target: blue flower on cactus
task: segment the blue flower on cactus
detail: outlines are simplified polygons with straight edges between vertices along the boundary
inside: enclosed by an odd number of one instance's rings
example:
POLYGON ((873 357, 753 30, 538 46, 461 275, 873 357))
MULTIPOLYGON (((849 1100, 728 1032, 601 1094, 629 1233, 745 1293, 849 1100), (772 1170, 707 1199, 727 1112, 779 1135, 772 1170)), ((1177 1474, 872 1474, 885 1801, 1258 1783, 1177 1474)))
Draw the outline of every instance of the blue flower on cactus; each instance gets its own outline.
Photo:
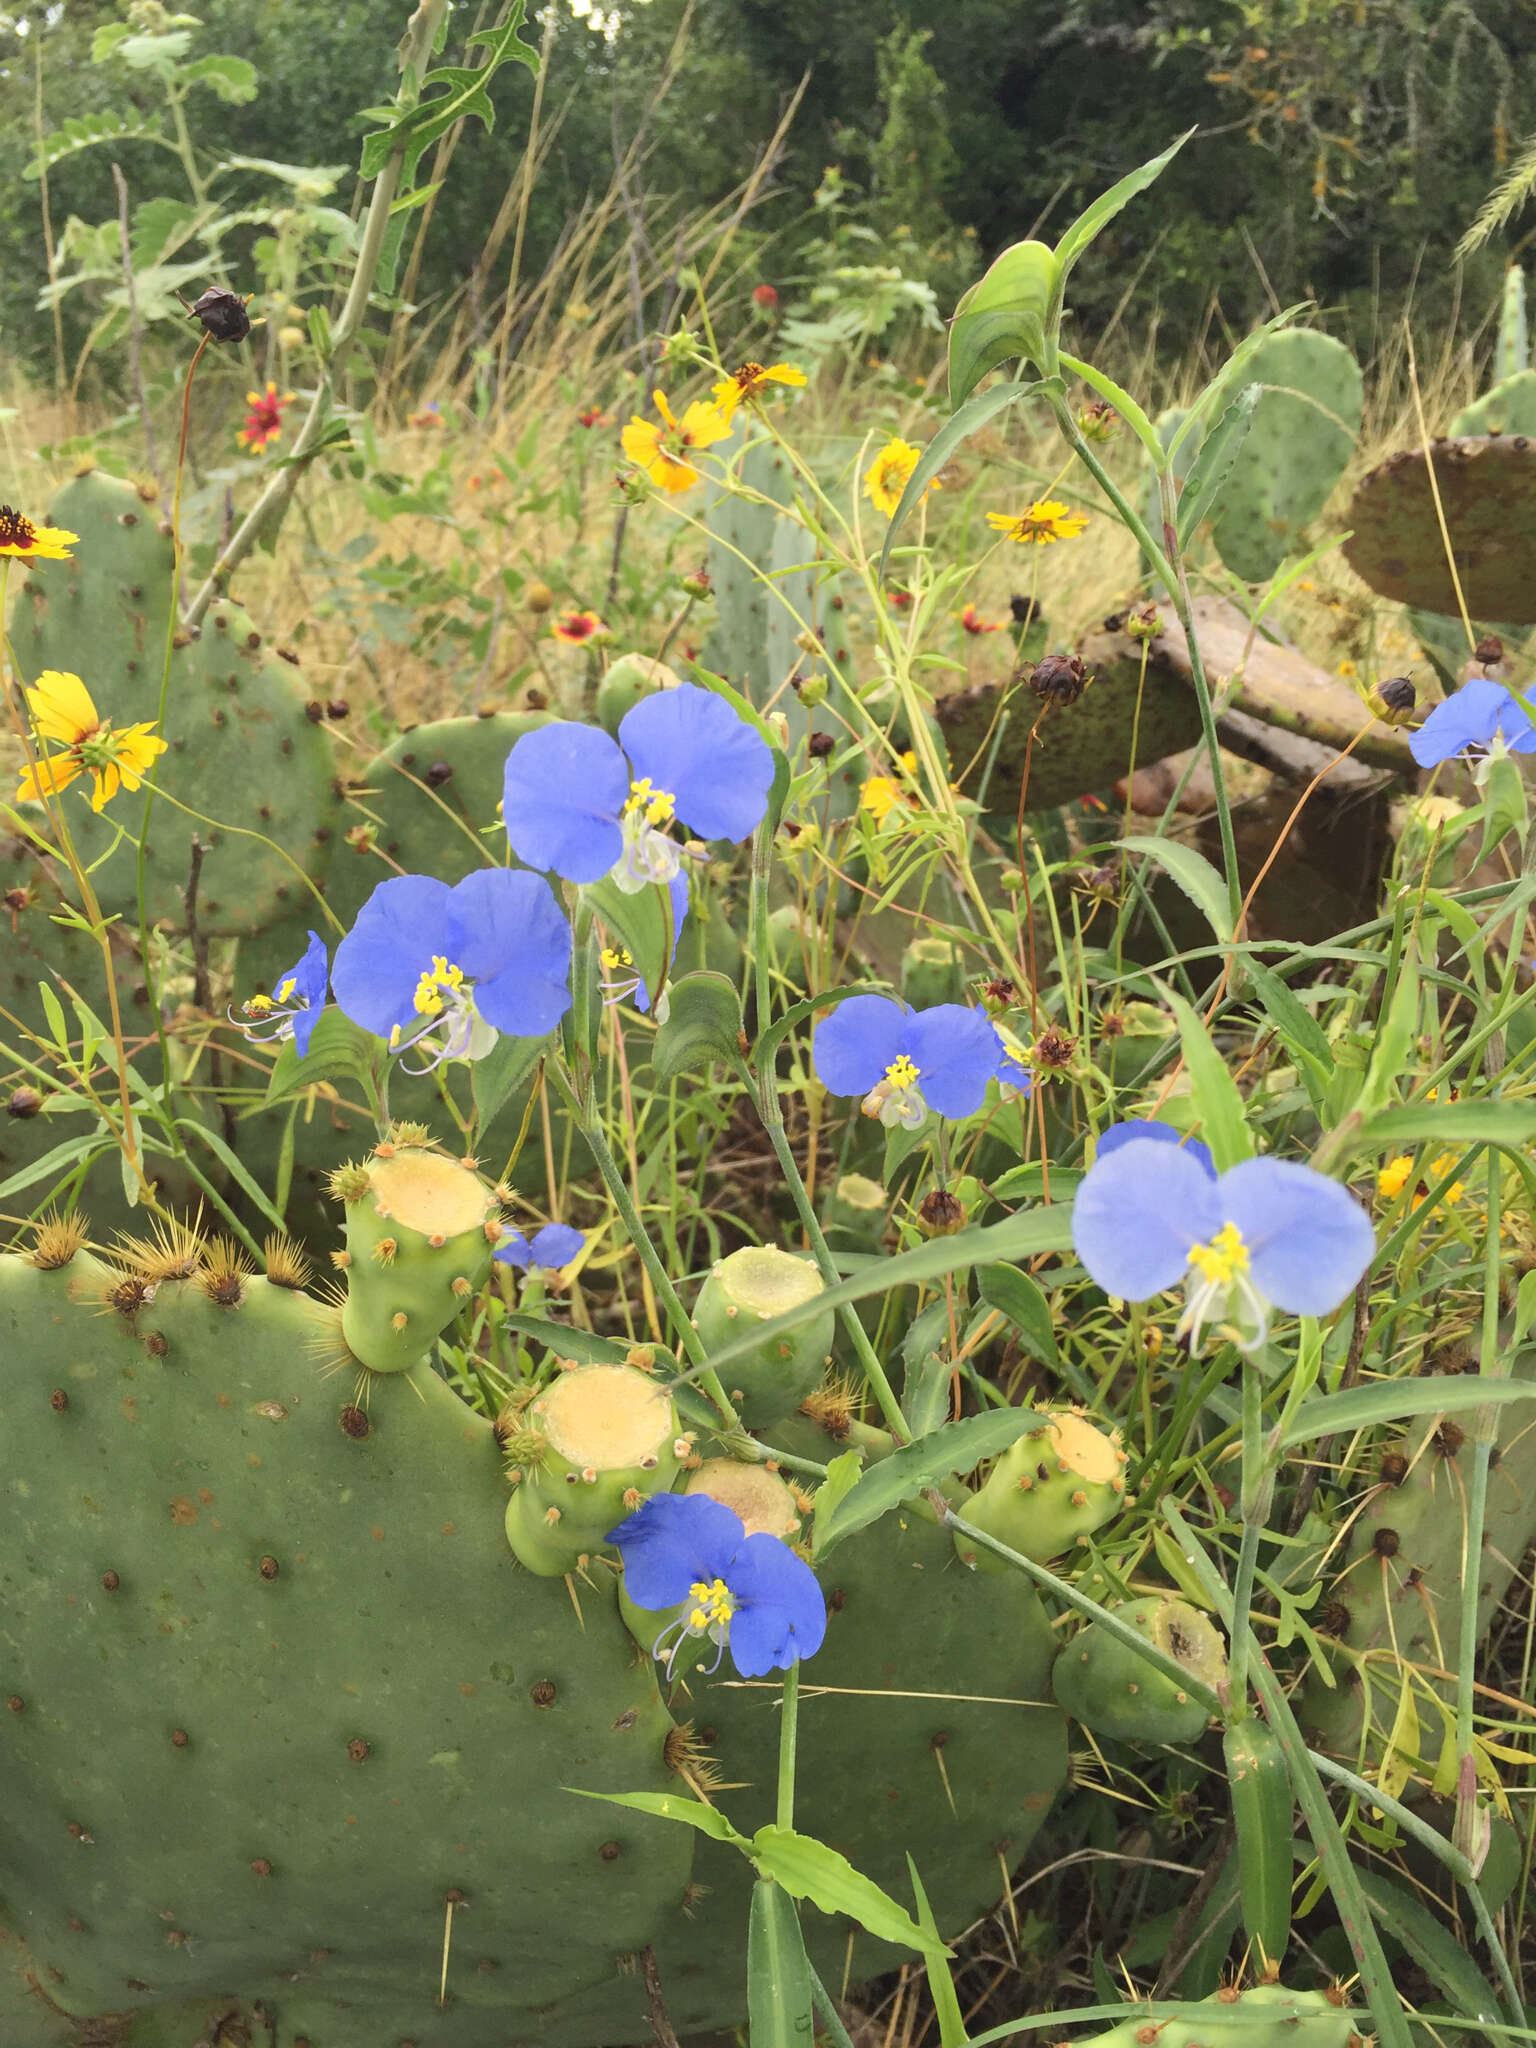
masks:
POLYGON ((983 1105, 988 1081, 999 1077, 1020 1088, 1028 1078, 982 1010, 944 1003, 915 1011, 887 997, 868 995, 849 998, 816 1026, 812 1052, 818 1077, 833 1093, 863 1096, 862 1110, 888 1127, 919 1128, 929 1107, 947 1119, 967 1116, 983 1105))
POLYGON ((495 1260, 523 1271, 535 1267, 547 1272, 559 1272, 578 1256, 586 1241, 585 1233, 566 1224, 552 1223, 542 1227, 530 1241, 522 1231, 507 1230, 493 1256, 495 1260))
POLYGON ((652 1653, 670 1669, 681 1643, 692 1637, 707 1637, 716 1644, 715 1669, 728 1646, 738 1674, 755 1678, 814 1654, 824 1640, 826 1604, 814 1572, 778 1537, 762 1532, 747 1536, 742 1521, 730 1508, 704 1495, 654 1495, 605 1538, 622 1552, 626 1593, 635 1606, 652 1611, 679 1610, 657 1637, 652 1653))
POLYGON ((1143 1301, 1184 1279, 1187 1304, 1178 1329, 1198 1346, 1205 1324, 1219 1316, 1235 1325, 1245 1348, 1253 1348, 1265 1338, 1270 1307, 1319 1317, 1332 1311, 1352 1292, 1375 1251, 1374 1231, 1365 1212, 1343 1186, 1305 1165, 1266 1158, 1250 1159, 1216 1176, 1189 1148, 1139 1135, 1100 1155, 1078 1188, 1073 1211, 1073 1245, 1090 1276, 1108 1295, 1143 1301))
POLYGON ((1508 689, 1487 676, 1474 677, 1433 709, 1422 725, 1408 737, 1412 756, 1421 767, 1433 767, 1455 756, 1479 763, 1500 752, 1525 753, 1536 752, 1536 726, 1522 704, 1508 689))
POLYGON ((423 875, 394 876, 376 887, 338 949, 331 978, 338 1004, 347 1016, 385 1040, 393 1053, 419 1052, 422 1072, 447 1059, 478 1060, 491 1050, 501 1032, 536 1038, 553 1030, 569 1007, 570 928, 547 882, 526 872, 496 868, 476 871, 453 887, 423 875))
POLYGON ((762 737, 717 694, 694 685, 682 685, 642 700, 623 717, 617 740, 597 728, 564 722, 548 724, 520 737, 507 758, 502 811, 511 848, 532 868, 551 871, 576 884, 593 882, 610 873, 626 893, 671 880, 680 872, 683 851, 669 829, 679 823, 704 839, 745 840, 763 817, 774 773, 772 753, 762 737))
POLYGON ((1187 1155, 1198 1160, 1212 1180, 1216 1177, 1214 1162, 1208 1147, 1202 1141, 1187 1136, 1171 1124, 1152 1119, 1128 1119, 1113 1126, 1098 1138, 1095 1159, 1102 1159, 1138 1138, 1179 1145, 1187 1155))
POLYGON ((257 1043, 292 1039, 300 1058, 305 1056, 324 1004, 329 976, 329 959, 325 944, 312 929, 308 934, 309 943, 300 961, 277 977, 271 994, 257 994, 241 1005, 245 1022, 239 1025, 257 1043))
MULTIPOLYGON (((599 985, 605 990, 605 1002, 613 1005, 631 997, 638 1011, 646 1015, 651 1009, 651 996, 643 978, 637 971, 631 954, 616 942, 602 948, 600 961, 605 977, 599 985)), ((671 879, 668 885, 671 908, 671 943, 668 958, 668 972, 674 959, 688 908, 688 886, 686 878, 680 874, 671 879)))
POLYGON ((1004 1100, 1027 1098, 1032 1091, 1033 1075, 1028 1063, 1029 1051, 1008 1027, 994 1022, 993 1027, 1001 1054, 993 1074, 1002 1088, 1004 1100))

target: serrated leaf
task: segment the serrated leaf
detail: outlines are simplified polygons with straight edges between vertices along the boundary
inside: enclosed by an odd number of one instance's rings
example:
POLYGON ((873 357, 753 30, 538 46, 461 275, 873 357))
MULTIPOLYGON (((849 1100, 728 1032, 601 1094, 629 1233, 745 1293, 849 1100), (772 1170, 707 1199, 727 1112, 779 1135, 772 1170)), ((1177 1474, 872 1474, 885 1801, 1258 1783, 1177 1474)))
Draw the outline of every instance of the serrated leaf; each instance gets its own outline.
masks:
POLYGON ((652 1067, 659 1080, 668 1081, 684 1073, 705 1072, 715 1061, 739 1059, 743 1026, 741 1003, 736 987, 723 975, 706 970, 687 974, 671 985, 667 1019, 658 1029, 652 1055, 652 1067))
POLYGON ((1058 280, 1058 257, 1042 242, 1027 239, 1003 251, 980 280, 960 298, 951 324, 948 353, 948 381, 951 410, 957 409, 969 399, 981 377, 1007 360, 1018 360, 1047 368, 1046 323, 1058 280))
POLYGON ((770 1824, 759 1829, 751 1842, 751 1853, 762 1874, 775 1880, 794 1898, 808 1898, 824 1912, 850 1916, 875 1937, 942 1958, 950 1953, 943 1943, 926 1931, 878 1886, 829 1846, 795 1831, 770 1824))
POLYGON ((1024 399, 1062 388, 1058 379, 1000 384, 958 406, 925 446, 889 522, 880 560, 879 579, 886 579, 892 546, 903 524, 939 470, 949 461, 956 449, 996 415, 1024 399))
POLYGON ((863 1476, 834 1514, 821 1544, 824 1549, 878 1520, 893 1508, 956 1473, 968 1472, 985 1459, 997 1456, 1041 1422, 1034 1409, 1003 1408, 947 1423, 921 1440, 898 1449, 863 1476))

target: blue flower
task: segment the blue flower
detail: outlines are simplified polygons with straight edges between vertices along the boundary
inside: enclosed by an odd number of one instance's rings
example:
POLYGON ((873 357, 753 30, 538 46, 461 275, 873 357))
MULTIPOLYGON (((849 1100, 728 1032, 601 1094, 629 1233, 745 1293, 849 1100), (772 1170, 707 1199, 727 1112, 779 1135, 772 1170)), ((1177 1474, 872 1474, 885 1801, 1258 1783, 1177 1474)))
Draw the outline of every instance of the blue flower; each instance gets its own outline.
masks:
POLYGON ((305 1056, 324 1005, 329 974, 328 952, 323 941, 312 929, 308 934, 309 943, 299 963, 278 976, 271 995, 254 995, 241 1006, 246 1022, 239 1026, 250 1038, 262 1043, 292 1038, 301 1059, 305 1056))
POLYGON ((758 1677, 814 1654, 825 1638, 825 1599, 813 1572, 780 1538, 761 1532, 746 1537, 742 1520, 728 1507, 704 1495, 658 1494, 606 1536, 623 1555, 626 1592, 635 1606, 649 1610, 681 1610, 658 1637, 652 1653, 668 1663, 688 1637, 708 1636, 717 1646, 716 1668, 727 1644, 737 1671, 743 1678, 758 1677))
POLYGON ((1348 1296, 1371 1261, 1376 1242, 1368 1216, 1344 1187, 1307 1166, 1268 1158, 1250 1159, 1216 1176, 1188 1148, 1137 1136, 1100 1155, 1078 1188, 1073 1214, 1074 1246, 1089 1275, 1107 1294, 1142 1301, 1184 1279, 1187 1304, 1179 1327, 1198 1346, 1204 1323, 1219 1315, 1237 1324, 1246 1349, 1264 1341, 1270 1305, 1306 1315, 1326 1315, 1348 1296))
POLYGON ((332 976, 337 1002, 345 1014, 386 1041, 392 1051, 424 1050, 427 1068, 445 1059, 478 1059, 490 1050, 501 1032, 536 1038, 554 1029, 569 1006, 570 929, 546 881, 525 872, 497 868, 476 871, 453 887, 423 875, 393 877, 376 887, 338 948, 332 976))
POLYGON ((521 737, 507 758, 502 813, 511 847, 532 868, 554 872, 575 883, 591 883, 612 872, 619 886, 630 893, 678 875, 683 851, 667 829, 680 822, 704 839, 745 840, 764 815, 774 772, 772 753, 761 736, 715 693, 686 683, 644 699, 624 716, 617 741, 599 729, 566 722, 551 723, 521 737))
MULTIPOLYGON (((637 1010, 646 1015, 651 1007, 651 996, 643 978, 635 969, 632 955, 616 943, 602 948, 600 962, 606 977, 599 985, 606 991, 605 1001, 612 1005, 632 997, 637 1010)), ((668 972, 675 957, 688 907, 688 886, 686 878, 679 873, 667 884, 671 903, 671 941, 668 959, 668 972)))
POLYGON ((1458 755, 1477 762, 1498 751, 1525 753, 1536 751, 1536 725, 1510 691, 1487 676, 1475 677, 1433 709, 1422 725, 1408 737, 1412 758, 1422 767, 1432 767, 1458 755))
POLYGON ((554 1273, 567 1266, 578 1256, 586 1241, 585 1233, 565 1224, 551 1223, 541 1228, 530 1241, 520 1230, 507 1231, 493 1256, 495 1260, 525 1271, 531 1266, 554 1273))
POLYGON ((1028 1065, 1029 1051, 1012 1031, 1002 1024, 994 1022, 993 1026, 1001 1055, 993 1073, 1002 1088, 1004 1100, 1028 1097, 1032 1089, 1033 1075, 1028 1065))
POLYGON ((915 1012, 889 998, 868 994, 847 999, 816 1027, 812 1051, 818 1077, 833 1093, 862 1095, 864 1114, 878 1116, 885 1128, 917 1129, 929 1108, 948 1118, 964 1117, 983 1106, 988 1081, 1001 1077, 1020 1087, 997 1029, 982 1011, 946 1003, 915 1012))
POLYGON ((1129 1119, 1115 1125, 1101 1135, 1097 1141, 1096 1160, 1101 1160, 1135 1139, 1147 1139, 1157 1142, 1178 1144, 1190 1156, 1199 1160, 1207 1173, 1214 1180, 1216 1176, 1214 1162, 1207 1146, 1199 1140, 1186 1136, 1171 1124, 1149 1119, 1129 1119))

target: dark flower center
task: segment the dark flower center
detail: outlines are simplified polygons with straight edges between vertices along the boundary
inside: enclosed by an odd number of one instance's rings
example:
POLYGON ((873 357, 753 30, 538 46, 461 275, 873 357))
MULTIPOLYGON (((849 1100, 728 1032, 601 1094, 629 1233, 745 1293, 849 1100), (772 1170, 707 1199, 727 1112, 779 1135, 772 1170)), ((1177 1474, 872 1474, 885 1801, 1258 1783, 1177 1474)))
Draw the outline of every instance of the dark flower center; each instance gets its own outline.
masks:
POLYGON ((36 541, 36 530, 33 524, 17 510, 7 505, 0 505, 0 547, 28 548, 36 541))

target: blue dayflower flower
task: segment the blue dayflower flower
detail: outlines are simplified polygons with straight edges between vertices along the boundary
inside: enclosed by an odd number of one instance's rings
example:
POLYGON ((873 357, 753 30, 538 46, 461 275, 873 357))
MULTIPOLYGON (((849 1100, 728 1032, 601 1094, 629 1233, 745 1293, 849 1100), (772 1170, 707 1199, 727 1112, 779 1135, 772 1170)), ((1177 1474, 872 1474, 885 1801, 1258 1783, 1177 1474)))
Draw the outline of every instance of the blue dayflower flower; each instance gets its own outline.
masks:
POLYGON ((886 1128, 918 1129, 929 1107, 945 1118, 965 1117, 983 1106, 988 1081, 1001 1077, 1008 1053, 993 1024, 982 1011, 955 1004, 942 1004, 915 1011, 887 997, 868 995, 849 998, 816 1026, 812 1052, 818 1077, 833 1093, 861 1095, 864 1114, 878 1117, 886 1128))
POLYGON ((291 1038, 301 1059, 308 1053, 310 1041, 324 1006, 329 975, 328 951, 323 941, 312 929, 308 934, 309 943, 301 960, 276 978, 271 995, 257 994, 241 1005, 245 1023, 232 1019, 256 1042, 274 1042, 291 1038))
POLYGON ((536 1038, 553 1030, 569 1007, 570 928, 547 882, 527 872, 497 868, 476 871, 453 887, 427 876, 392 876, 375 889, 337 950, 332 977, 337 1002, 347 1017, 384 1039, 394 1053, 418 1048, 428 1069, 445 1059, 481 1059, 502 1032, 536 1038))
MULTIPOLYGON (((638 1011, 647 1015, 651 1007, 651 996, 643 978, 635 969, 632 955, 616 943, 602 948, 600 960, 605 976, 600 985, 606 992, 605 1002, 612 1004, 631 997, 638 1011)), ((667 884, 671 903, 671 943, 668 958, 668 973, 674 960, 688 908, 688 884, 684 875, 678 874, 667 884)))
POLYGON ((1433 709, 1422 725, 1409 736, 1409 750, 1421 767, 1433 767, 1457 755, 1477 763, 1499 752, 1524 753, 1536 752, 1536 726, 1520 702, 1507 688, 1486 676, 1474 677, 1433 709))
POLYGON ((1368 1216, 1344 1187, 1305 1165, 1266 1158, 1250 1159, 1216 1176, 1188 1149, 1142 1135, 1101 1154, 1078 1188, 1073 1211, 1073 1246, 1091 1278, 1109 1294, 1140 1302, 1184 1280, 1187 1304, 1178 1329, 1198 1346, 1205 1323, 1220 1315, 1236 1324, 1244 1348, 1255 1348, 1265 1337, 1270 1306, 1315 1317, 1329 1313, 1350 1294, 1372 1259, 1376 1240, 1368 1216))
POLYGON ((1002 1088, 1004 1100, 1028 1097, 1032 1090, 1033 1074, 1028 1064, 1029 1056, 1028 1050, 1012 1031, 1002 1024, 994 1022, 993 1027, 1001 1054, 993 1074, 1002 1088))
POLYGON ((511 848, 530 866, 578 883, 591 883, 610 873, 631 894, 652 883, 668 882, 680 872, 682 849, 668 829, 679 822, 703 839, 745 840, 764 815, 774 772, 772 753, 758 732, 712 691, 686 683, 641 700, 622 719, 617 740, 597 728, 562 722, 548 724, 520 737, 508 757, 504 777, 503 816, 511 848))
POLYGON ((636 1607, 656 1611, 680 1609, 658 1636, 652 1653, 669 1666, 683 1640, 707 1635, 717 1646, 716 1669, 727 1646, 740 1677, 758 1677, 814 1654, 824 1640, 826 1604, 814 1572, 778 1537, 762 1532, 747 1536, 741 1518, 725 1505, 701 1494, 663 1494, 653 1496, 605 1538, 621 1551, 627 1595, 636 1607))
POLYGON ((1198 1159, 1212 1180, 1217 1176, 1214 1162, 1208 1147, 1200 1140, 1187 1136, 1171 1124, 1151 1119, 1127 1119, 1113 1126, 1102 1134, 1097 1141, 1096 1159, 1102 1159, 1134 1140, 1143 1138, 1154 1141, 1179 1145, 1188 1155, 1198 1159))
POLYGON ((542 1227, 530 1241, 523 1232, 513 1229, 506 1232, 493 1256, 495 1261, 508 1264, 519 1270, 535 1267, 547 1272, 557 1272, 567 1266, 578 1256, 586 1241, 585 1233, 566 1224, 552 1223, 542 1227))

